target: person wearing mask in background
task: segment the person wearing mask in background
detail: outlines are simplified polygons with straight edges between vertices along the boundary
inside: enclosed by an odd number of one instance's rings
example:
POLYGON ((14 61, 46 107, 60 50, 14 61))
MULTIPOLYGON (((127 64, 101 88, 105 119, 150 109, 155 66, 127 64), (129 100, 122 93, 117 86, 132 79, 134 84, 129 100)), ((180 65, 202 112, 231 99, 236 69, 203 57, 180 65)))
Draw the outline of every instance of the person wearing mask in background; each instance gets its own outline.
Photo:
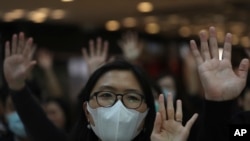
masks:
MULTIPOLYGON (((151 136, 151 141, 162 141, 166 140, 171 141, 178 139, 185 141, 188 137, 189 132, 193 124, 197 117, 196 113, 184 127, 182 124, 182 111, 180 102, 177 102, 177 113, 174 112, 173 104, 169 103, 167 111, 165 109, 163 96, 158 97, 161 105, 155 120, 155 111, 153 94, 149 84, 144 76, 142 71, 137 67, 123 61, 114 61, 103 66, 96 70, 91 76, 84 89, 81 94, 82 106, 82 112, 77 123, 70 140, 77 141, 91 141, 95 140, 112 141, 127 141, 131 140, 136 141, 149 141, 151 136), (175 130, 169 130, 167 129, 177 129, 175 130)), ((8 42, 6 44, 4 67, 4 72, 6 80, 11 91, 11 95, 18 112, 21 118, 32 138, 37 141, 51 140, 52 141, 58 140, 63 141, 67 140, 66 134, 57 129, 48 119, 39 105, 34 101, 30 95, 31 92, 25 83, 28 74, 32 69, 36 63, 27 57, 30 53, 32 46, 32 38, 29 38, 24 45, 23 40, 19 41, 17 40, 22 38, 23 34, 20 34, 18 39, 16 35, 13 36, 12 42, 20 44, 20 46, 12 45, 8 42), (29 113, 33 113, 33 117, 29 117, 29 113)))

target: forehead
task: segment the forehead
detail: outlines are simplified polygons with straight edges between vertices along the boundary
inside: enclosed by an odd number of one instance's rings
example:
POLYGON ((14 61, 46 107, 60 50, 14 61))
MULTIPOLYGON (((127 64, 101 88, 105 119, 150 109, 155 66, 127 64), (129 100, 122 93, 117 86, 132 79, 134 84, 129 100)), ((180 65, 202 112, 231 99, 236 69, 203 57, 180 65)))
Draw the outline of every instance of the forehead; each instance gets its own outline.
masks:
POLYGON ((99 90, 106 87, 107 88, 112 88, 116 91, 124 91, 129 89, 133 89, 138 91, 142 91, 140 86, 139 82, 135 76, 131 71, 125 70, 113 70, 108 72, 107 72, 101 76, 95 85, 93 89, 93 91, 99 90))

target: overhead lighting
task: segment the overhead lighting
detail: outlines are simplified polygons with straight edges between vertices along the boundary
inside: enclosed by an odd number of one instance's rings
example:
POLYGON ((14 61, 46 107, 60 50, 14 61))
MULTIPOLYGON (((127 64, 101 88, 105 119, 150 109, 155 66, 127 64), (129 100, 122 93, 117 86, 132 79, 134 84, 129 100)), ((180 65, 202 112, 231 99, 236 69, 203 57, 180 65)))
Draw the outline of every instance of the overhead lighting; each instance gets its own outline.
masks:
POLYGON ((118 21, 114 20, 109 20, 111 21, 107 21, 105 25, 106 29, 109 31, 117 31, 120 27, 120 25, 118 21))
POLYGON ((239 37, 237 35, 233 34, 232 37, 232 44, 234 45, 238 45, 239 43, 239 37))
POLYGON ((124 18, 124 20, 122 22, 123 26, 128 28, 135 27, 137 24, 137 22, 135 18, 131 17, 126 17, 128 18, 124 18))
POLYGON ((156 23, 150 23, 146 25, 145 30, 147 33, 151 34, 155 34, 159 33, 160 29, 160 26, 156 23))
POLYGON ((148 2, 142 2, 138 4, 137 7, 138 11, 142 12, 143 13, 151 12, 153 10, 153 6, 152 3, 148 2))
POLYGON ((180 36, 185 37, 189 37, 191 35, 191 31, 190 27, 186 26, 182 26, 179 30, 179 32, 180 36))
POLYGON ((246 48, 249 48, 250 47, 250 43, 249 38, 248 36, 243 36, 241 39, 241 45, 246 48))
POLYGON ((31 11, 28 16, 29 20, 30 20, 36 23, 41 23, 45 21, 47 17, 47 14, 43 12, 35 11, 31 11))
POLYGON ((23 18, 25 14, 25 11, 22 9, 16 9, 10 12, 5 13, 3 17, 3 20, 6 22, 11 22, 15 20, 23 18))
POLYGON ((53 10, 51 13, 51 18, 55 20, 59 20, 64 18, 65 16, 65 11, 60 9, 55 9, 57 10, 53 10))
POLYGON ((60 0, 63 2, 73 2, 75 0, 60 0))

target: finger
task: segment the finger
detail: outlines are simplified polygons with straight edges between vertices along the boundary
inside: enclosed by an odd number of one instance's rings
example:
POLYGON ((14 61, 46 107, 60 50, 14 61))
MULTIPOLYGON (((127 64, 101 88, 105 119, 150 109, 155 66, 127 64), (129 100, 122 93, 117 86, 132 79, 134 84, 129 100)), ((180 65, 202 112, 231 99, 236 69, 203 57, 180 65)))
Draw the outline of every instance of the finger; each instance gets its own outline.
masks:
POLYGON ((175 116, 174 113, 173 98, 171 93, 170 92, 167 96, 167 114, 168 120, 173 119, 174 119, 175 116))
POLYGON ((198 49, 196 44, 194 40, 191 40, 190 43, 190 47, 193 55, 198 66, 199 65, 203 63, 203 59, 200 54, 200 51, 198 49))
POLYGON ((38 46, 34 45, 30 48, 30 52, 28 58, 29 60, 33 60, 31 59, 33 58, 36 51, 37 47, 38 46))
POLYGON ((10 45, 9 41, 6 41, 5 46, 5 58, 6 58, 10 56, 10 45))
POLYGON ((191 128, 195 122, 198 116, 198 115, 199 114, 195 113, 190 120, 186 123, 185 127, 189 132, 191 128))
POLYGON ((210 36, 209 41, 211 53, 213 58, 218 59, 219 59, 218 45, 217 40, 216 29, 214 27, 210 27, 209 32, 210 32, 210 36))
POLYGON ((223 53, 222 57, 223 55, 222 59, 226 59, 230 61, 231 61, 231 55, 232 43, 231 45, 232 41, 232 34, 228 33, 227 32, 225 39, 224 47, 223 52, 223 53))
POLYGON ((181 100, 177 100, 176 104, 177 102, 177 105, 175 117, 176 121, 181 122, 182 122, 183 117, 182 108, 182 101, 181 100))
POLYGON ((156 116, 154 124, 153 133, 159 133, 161 131, 161 127, 162 123, 161 115, 158 111, 156 114, 156 116))
POLYGON ((25 46, 22 52, 23 56, 28 59, 31 52, 32 42, 33 44, 33 38, 29 38, 26 42, 25 46))
POLYGON ((25 33, 21 32, 19 34, 18 40, 17 53, 21 54, 24 48, 25 44, 25 39, 24 34, 25 33))
POLYGON ((106 58, 108 53, 109 45, 108 41, 105 41, 104 44, 104 46, 102 54, 103 57, 106 58))
POLYGON ((37 63, 37 61, 33 60, 35 61, 31 61, 27 66, 27 73, 31 72, 34 67, 37 63))
POLYGON ((95 51, 94 46, 94 42, 95 41, 91 40, 89 42, 90 56, 91 57, 93 57, 95 54, 95 52, 94 49, 95 51))
POLYGON ((82 48, 82 54, 85 61, 88 60, 89 57, 87 52, 86 48, 82 48))
POLYGON ((12 41, 11 45, 12 47, 11 48, 12 54, 16 54, 17 52, 17 36, 15 33, 12 37, 12 41))
POLYGON ((241 78, 246 80, 247 79, 249 64, 249 60, 247 59, 243 59, 240 64, 239 67, 238 72, 238 76, 241 78))
POLYGON ((101 54, 102 40, 99 36, 96 41, 97 42, 96 49, 96 55, 98 56, 102 55, 101 54))
POLYGON ((160 94, 159 99, 159 110, 161 117, 162 121, 165 121, 166 119, 166 112, 164 102, 164 98, 163 94, 160 94))
POLYGON ((200 39, 201 43, 201 53, 204 60, 208 60, 211 59, 211 58, 208 45, 207 39, 207 35, 205 31, 201 31, 199 34, 200 39))

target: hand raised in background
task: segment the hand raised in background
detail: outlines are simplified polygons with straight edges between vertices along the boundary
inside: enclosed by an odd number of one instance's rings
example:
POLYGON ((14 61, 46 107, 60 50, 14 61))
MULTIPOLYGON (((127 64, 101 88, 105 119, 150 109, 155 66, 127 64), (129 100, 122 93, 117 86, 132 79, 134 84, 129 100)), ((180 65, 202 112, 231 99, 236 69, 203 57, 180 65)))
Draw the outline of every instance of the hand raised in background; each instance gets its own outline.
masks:
POLYGON ((159 97, 159 112, 157 112, 153 130, 151 136, 151 141, 186 141, 188 138, 191 128, 198 116, 198 114, 194 114, 191 119, 187 122, 185 126, 182 125, 182 120, 183 116, 182 109, 182 104, 181 100, 177 100, 176 104, 177 104, 176 112, 173 105, 173 100, 172 94, 169 94, 167 98, 167 107, 165 110, 164 100, 164 96, 161 94, 159 97))
POLYGON ((86 62, 87 62, 89 74, 91 74, 97 69, 101 66, 105 64, 107 62, 108 52, 108 48, 109 46, 107 41, 105 41, 103 42, 101 38, 97 38, 96 43, 96 45, 94 45, 94 41, 92 40, 89 41, 89 52, 88 54, 86 48, 83 48, 82 51, 83 57, 86 62))
POLYGON ((132 32, 128 32, 124 34, 122 38, 118 43, 120 47, 122 50, 124 56, 128 61, 133 62, 137 60, 141 54, 143 47, 142 43, 143 42, 139 41, 138 36, 136 33, 132 32))
POLYGON ((31 38, 25 39, 24 33, 20 32, 19 35, 14 34, 12 38, 11 44, 8 40, 5 44, 5 51, 4 70, 4 75, 8 85, 10 89, 14 90, 18 90, 22 89, 25 85, 25 81, 29 75, 32 69, 36 63, 36 61, 32 60, 32 57, 34 53, 33 44, 33 39, 31 38))
POLYGON ((209 44, 208 42, 208 38, 205 31, 201 31, 200 33, 201 51, 198 50, 195 41, 193 40, 190 41, 190 46, 193 54, 195 58, 198 70, 199 75, 205 92, 205 97, 207 100, 218 101, 224 101, 233 99, 240 95, 241 92, 245 86, 248 72, 249 60, 245 59, 242 60, 239 66, 238 72, 234 73, 231 62, 232 39, 232 35, 229 33, 226 34, 223 51, 222 60, 219 59, 218 43, 217 42, 216 31, 214 27, 210 27, 209 32, 210 36, 209 37, 209 44))

